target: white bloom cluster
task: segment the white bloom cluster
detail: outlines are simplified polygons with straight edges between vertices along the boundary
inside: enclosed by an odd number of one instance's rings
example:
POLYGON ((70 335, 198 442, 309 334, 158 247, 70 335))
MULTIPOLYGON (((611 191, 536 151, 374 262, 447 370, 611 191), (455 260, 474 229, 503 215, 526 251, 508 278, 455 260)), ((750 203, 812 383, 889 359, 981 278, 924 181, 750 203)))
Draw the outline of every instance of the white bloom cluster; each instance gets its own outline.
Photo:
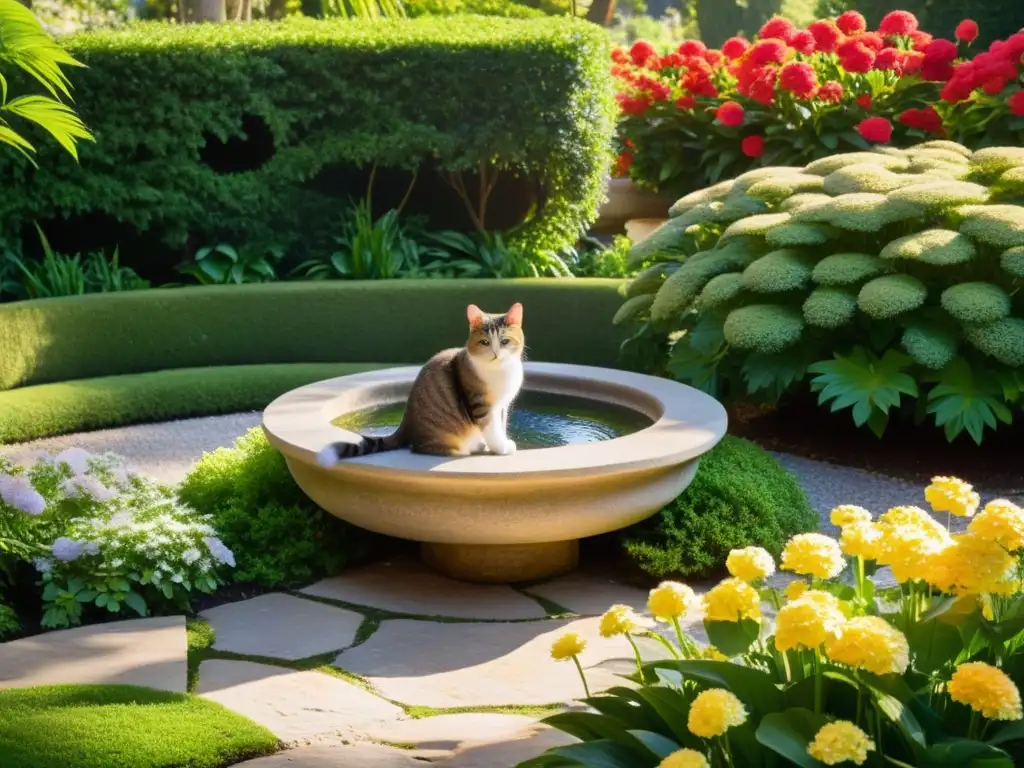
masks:
POLYGON ((0 474, 0 499, 5 504, 25 514, 36 516, 40 515, 45 511, 47 504, 46 499, 33 486, 29 478, 23 475, 0 474))

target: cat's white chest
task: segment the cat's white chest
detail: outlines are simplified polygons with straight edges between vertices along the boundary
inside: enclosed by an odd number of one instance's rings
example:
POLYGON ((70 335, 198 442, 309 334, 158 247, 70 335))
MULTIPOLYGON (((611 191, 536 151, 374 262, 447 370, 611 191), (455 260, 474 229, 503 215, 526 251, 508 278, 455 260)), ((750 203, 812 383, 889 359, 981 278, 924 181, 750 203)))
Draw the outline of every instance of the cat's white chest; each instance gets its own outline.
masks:
POLYGON ((522 361, 516 358, 504 362, 500 365, 479 366, 477 372, 486 385, 489 392, 493 394, 495 404, 503 408, 508 406, 517 395, 523 384, 524 376, 522 361))

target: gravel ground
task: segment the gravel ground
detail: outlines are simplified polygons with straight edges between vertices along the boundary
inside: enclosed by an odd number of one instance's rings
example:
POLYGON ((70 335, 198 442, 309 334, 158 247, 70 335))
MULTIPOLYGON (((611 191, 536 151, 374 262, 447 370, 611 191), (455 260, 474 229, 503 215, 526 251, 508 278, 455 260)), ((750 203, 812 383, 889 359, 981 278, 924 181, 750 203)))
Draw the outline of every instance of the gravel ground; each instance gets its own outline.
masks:
MULTIPOLYGON (((39 449, 58 450, 76 445, 95 453, 110 451, 125 456, 136 470, 168 483, 178 483, 202 454, 222 446, 230 446, 236 438, 260 423, 260 413, 247 413, 126 427, 52 438, 21 444, 0 447, 0 452, 20 461, 39 449)), ((858 504, 878 514, 893 506, 907 504, 924 506, 923 487, 860 469, 848 468, 782 453, 773 453, 775 457, 802 483, 813 506, 822 517, 822 531, 829 533, 837 533, 828 520, 829 511, 838 504, 858 504)), ((984 489, 979 489, 985 499, 984 489)))

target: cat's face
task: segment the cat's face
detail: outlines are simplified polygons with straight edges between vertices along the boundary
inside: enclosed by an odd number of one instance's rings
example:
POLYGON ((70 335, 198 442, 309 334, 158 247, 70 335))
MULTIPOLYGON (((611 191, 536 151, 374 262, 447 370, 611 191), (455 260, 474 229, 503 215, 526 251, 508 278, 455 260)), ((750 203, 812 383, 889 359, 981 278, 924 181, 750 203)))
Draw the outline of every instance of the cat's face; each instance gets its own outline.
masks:
POLYGON ((523 307, 518 302, 504 314, 486 314, 473 304, 466 309, 470 328, 467 350, 476 362, 499 364, 522 355, 524 349, 525 339, 522 328, 523 316, 523 307))

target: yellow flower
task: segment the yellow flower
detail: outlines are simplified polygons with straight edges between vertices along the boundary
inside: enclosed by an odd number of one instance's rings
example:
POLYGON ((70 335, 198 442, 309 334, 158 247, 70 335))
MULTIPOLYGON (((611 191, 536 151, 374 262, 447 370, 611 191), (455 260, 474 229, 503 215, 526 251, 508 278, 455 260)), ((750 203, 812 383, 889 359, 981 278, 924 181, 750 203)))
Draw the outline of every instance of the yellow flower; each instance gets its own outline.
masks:
POLYGON ((752 546, 741 549, 732 549, 725 563, 729 573, 733 576, 749 583, 772 576, 775 572, 775 564, 771 554, 761 547, 752 546))
POLYGON ((838 575, 845 566, 845 560, 837 542, 829 537, 815 533, 797 534, 787 542, 782 554, 782 568, 799 574, 812 576, 822 579, 831 579, 838 575))
POLYGON ((724 661, 728 661, 729 659, 726 655, 721 652, 713 645, 707 645, 701 652, 701 658, 707 660, 724 661))
POLYGON ((641 627, 641 622, 639 618, 629 606, 617 604, 610 607, 601 618, 599 629, 601 636, 605 638, 637 632, 641 627))
POLYGON ((971 485, 955 477, 936 476, 932 478, 932 482, 925 490, 925 498, 935 512, 947 512, 957 516, 970 517, 974 515, 980 503, 980 498, 971 485))
POLYGON ((735 622, 745 619, 761 620, 760 596, 758 591, 745 582, 737 578, 730 578, 722 581, 708 592, 704 597, 705 618, 714 621, 724 621, 735 622))
POLYGON ((1019 585, 1015 578, 1017 561, 998 543, 969 531, 952 537, 950 545, 931 561, 925 580, 930 584, 944 591, 965 595, 976 595, 984 593, 1007 594, 1017 591, 1019 585))
POLYGON ((574 632, 567 632, 558 638, 553 644, 551 648, 551 654, 552 658, 558 661, 568 660, 580 654, 586 648, 586 640, 578 634, 574 632))
POLYGON ((741 701, 732 693, 724 689, 709 689, 699 694, 691 705, 687 724, 690 731, 696 736, 709 739, 723 735, 731 727, 742 725, 747 720, 747 713, 741 701))
POLYGON ((831 638, 839 636, 847 620, 840 601, 834 595, 818 590, 808 590, 799 598, 785 605, 779 610, 776 621, 775 645, 778 650, 783 652, 794 648, 807 649, 815 649, 831 638))
POLYGON ((783 591, 784 595, 788 601, 794 601, 806 593, 809 587, 807 582, 802 580, 796 580, 789 584, 783 591))
POLYGON ((940 537, 947 534, 945 526, 936 521, 927 511, 915 506, 909 505, 891 508, 878 519, 878 524, 884 526, 908 526, 921 529, 927 534, 940 537))
POLYGON ((843 528, 854 523, 866 523, 871 521, 871 515, 869 511, 859 506, 853 505, 842 505, 835 507, 831 512, 830 519, 833 525, 843 528))
POLYGON ((878 556, 880 543, 882 536, 882 531, 880 527, 871 522, 853 522, 842 529, 839 542, 841 550, 847 555, 853 557, 860 557, 866 560, 875 560, 878 556))
POLYGON ((672 753, 665 758, 658 764, 658 768, 709 768, 709 764, 705 756, 701 753, 692 749, 682 749, 672 753))
POLYGON ((983 618, 989 621, 994 621, 994 613, 992 600, 990 595, 986 594, 983 594, 979 597, 981 605, 983 618))
POLYGON ((691 588, 678 582, 665 581, 650 591, 647 605, 652 614, 659 620, 666 621, 684 616, 696 607, 698 603, 697 597, 691 588))
POLYGON ((934 575, 938 557, 953 543, 947 531, 925 511, 913 506, 894 507, 880 518, 877 524, 882 535, 877 544, 876 562, 890 566, 897 581, 901 583, 908 581, 927 580, 934 575))
POLYGON ((827 765, 834 765, 849 761, 861 766, 867 759, 867 752, 875 750, 875 745, 865 732, 852 722, 846 721, 837 721, 825 725, 817 733, 813 741, 808 745, 807 752, 813 758, 827 765))
POLYGON ((949 694, 953 701, 965 704, 986 718, 1000 720, 1019 720, 1023 717, 1020 693, 1013 681, 1000 669, 982 662, 968 662, 957 667, 947 687, 949 694))
POLYGON ((1009 501, 1001 499, 988 502, 980 514, 972 520, 968 527, 968 531, 988 540, 994 541, 998 543, 1009 551, 1013 552, 1024 548, 1024 510, 1009 501))
POLYGON ((845 624, 840 635, 826 638, 825 644, 827 656, 834 661, 871 672, 878 675, 903 674, 909 665, 909 646, 905 635, 878 616, 860 616, 852 619, 845 624))

